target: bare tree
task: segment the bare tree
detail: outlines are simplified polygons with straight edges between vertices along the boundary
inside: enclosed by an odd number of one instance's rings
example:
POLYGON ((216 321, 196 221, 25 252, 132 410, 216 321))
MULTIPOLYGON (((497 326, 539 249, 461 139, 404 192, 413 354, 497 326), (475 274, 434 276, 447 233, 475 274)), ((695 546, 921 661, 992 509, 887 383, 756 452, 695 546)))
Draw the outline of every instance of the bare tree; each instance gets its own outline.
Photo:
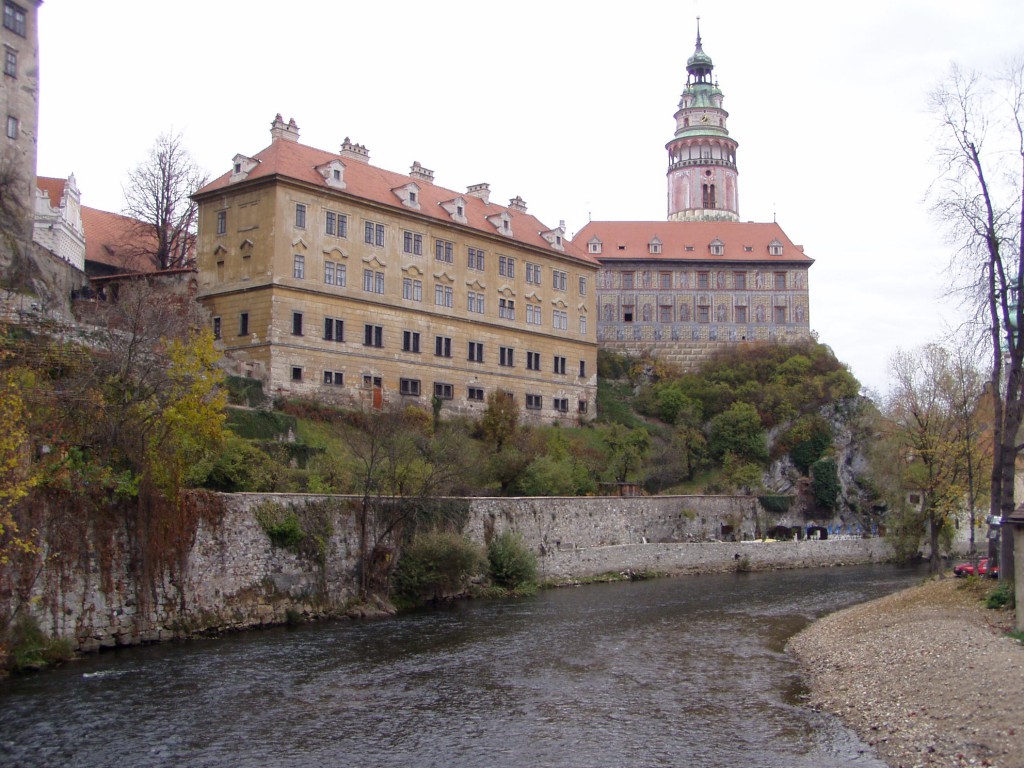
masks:
MULTIPOLYGON (((953 66, 946 81, 931 94, 931 106, 941 128, 938 152, 942 174, 931 190, 933 210, 957 248, 951 266, 967 304, 972 308, 977 328, 987 337, 991 361, 990 385, 993 396, 993 457, 990 504, 991 514, 1004 518, 1014 511, 1014 478, 1016 457, 1023 447, 1017 440, 1024 417, 1024 347, 1018 329, 1024 328, 1024 259, 1021 252, 1024 217, 1022 186, 1024 179, 1024 61, 1011 62, 1002 75, 992 78, 953 66)), ((1006 574, 1013 554, 1004 536, 1001 573, 1006 574)))
POLYGON ((135 246, 142 255, 151 256, 161 269, 188 267, 194 260, 193 248, 196 232, 198 207, 190 196, 206 183, 207 176, 184 145, 182 133, 161 134, 150 149, 147 158, 129 173, 127 183, 124 188, 125 201, 124 214, 139 222, 139 238, 135 246))

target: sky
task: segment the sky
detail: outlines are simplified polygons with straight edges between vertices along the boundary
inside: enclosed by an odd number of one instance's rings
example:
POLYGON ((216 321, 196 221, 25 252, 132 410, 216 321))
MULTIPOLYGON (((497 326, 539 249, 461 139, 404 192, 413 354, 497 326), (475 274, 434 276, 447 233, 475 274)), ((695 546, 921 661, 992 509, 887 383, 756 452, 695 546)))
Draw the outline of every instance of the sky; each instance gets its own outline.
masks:
POLYGON ((40 111, 38 174, 57 178, 75 174, 84 205, 114 212, 123 209, 123 182, 161 133, 180 132, 197 162, 215 177, 228 170, 235 153, 252 155, 270 144, 269 125, 276 113, 299 124, 302 143, 336 152, 345 137, 368 147, 372 164, 405 174, 415 160, 434 171, 436 184, 459 191, 474 183, 489 182, 495 202, 522 196, 532 213, 552 228, 564 219, 569 236, 593 220, 665 220, 667 150, 696 35, 696 16, 729 112, 729 134, 737 140, 741 220, 777 222, 815 261, 810 273, 811 327, 872 394, 885 394, 891 354, 940 339, 965 316, 963 309, 946 298, 951 247, 929 209, 926 195, 935 176, 936 121, 927 108, 927 97, 954 63, 992 73, 1024 49, 1024 4, 1018 0, 866 0, 856 3, 738 0, 638 0, 632 4, 547 2, 412 2, 348 3, 335 0, 176 0, 174 4, 125 0, 45 0, 40 10, 40 111))

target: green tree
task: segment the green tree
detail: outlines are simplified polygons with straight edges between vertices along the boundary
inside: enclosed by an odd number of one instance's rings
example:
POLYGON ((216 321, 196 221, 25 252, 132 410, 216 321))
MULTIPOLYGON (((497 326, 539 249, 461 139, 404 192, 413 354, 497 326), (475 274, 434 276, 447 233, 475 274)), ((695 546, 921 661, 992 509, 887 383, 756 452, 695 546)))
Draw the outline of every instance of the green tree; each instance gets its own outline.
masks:
POLYGON ((649 433, 644 428, 630 429, 620 424, 613 424, 603 429, 603 438, 608 452, 607 471, 609 477, 616 483, 626 483, 642 467, 643 461, 649 452, 651 444, 649 433))
POLYGON ((488 395, 486 408, 481 419, 481 428, 485 439, 494 446, 496 451, 500 452, 507 442, 513 438, 518 428, 519 412, 511 393, 498 389, 488 395))
POLYGON ((763 464, 768 460, 767 438, 756 408, 748 403, 739 402, 733 404, 729 409, 713 418, 710 423, 708 445, 711 456, 721 461, 728 452, 745 461, 763 464))

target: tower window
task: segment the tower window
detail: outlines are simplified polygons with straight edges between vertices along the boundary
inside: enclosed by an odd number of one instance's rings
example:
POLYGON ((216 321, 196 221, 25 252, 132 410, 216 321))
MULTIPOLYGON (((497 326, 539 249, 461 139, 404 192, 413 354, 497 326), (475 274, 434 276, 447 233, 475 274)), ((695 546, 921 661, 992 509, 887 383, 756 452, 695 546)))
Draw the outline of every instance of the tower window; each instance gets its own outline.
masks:
POLYGON ((5 2, 4 7, 3 26, 9 30, 22 37, 26 37, 26 13, 24 9, 12 2, 5 2))
POLYGON ((704 184, 702 190, 702 207, 705 209, 716 209, 716 193, 714 184, 704 184))

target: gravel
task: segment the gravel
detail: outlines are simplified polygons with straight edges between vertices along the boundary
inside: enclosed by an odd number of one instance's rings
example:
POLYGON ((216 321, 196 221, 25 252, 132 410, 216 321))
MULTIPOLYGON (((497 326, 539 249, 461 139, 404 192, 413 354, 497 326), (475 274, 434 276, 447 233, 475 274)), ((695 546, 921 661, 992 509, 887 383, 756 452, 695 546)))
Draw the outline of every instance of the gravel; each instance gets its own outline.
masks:
POLYGON ((919 766, 991 766, 995 768, 1024 768, 1024 646, 1006 634, 1013 625, 1013 611, 986 609, 980 599, 992 585, 944 578, 826 616, 792 638, 787 648, 800 661, 810 687, 809 703, 813 708, 835 714, 862 737, 891 768, 915 768, 919 766))

